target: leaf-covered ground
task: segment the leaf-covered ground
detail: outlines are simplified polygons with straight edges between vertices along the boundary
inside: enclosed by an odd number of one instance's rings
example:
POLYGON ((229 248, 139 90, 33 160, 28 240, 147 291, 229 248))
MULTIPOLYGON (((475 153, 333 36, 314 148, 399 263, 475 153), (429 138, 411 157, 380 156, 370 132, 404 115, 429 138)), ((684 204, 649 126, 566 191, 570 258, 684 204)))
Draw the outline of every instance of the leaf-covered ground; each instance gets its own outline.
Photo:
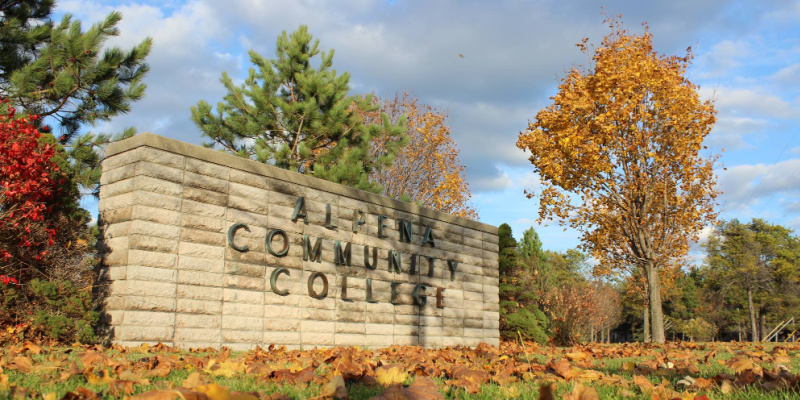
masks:
POLYGON ((29 342, 4 346, 0 351, 0 398, 89 399, 130 397, 134 399, 209 399, 214 400, 334 398, 365 399, 493 399, 497 398, 550 399, 644 398, 649 399, 787 399, 800 397, 800 346, 795 344, 671 343, 662 346, 643 344, 592 344, 562 348, 507 342, 498 347, 428 349, 394 346, 378 350, 365 350, 357 347, 290 351, 280 348, 258 349, 244 353, 210 349, 178 350, 162 345, 131 348, 74 347, 43 347, 29 342))

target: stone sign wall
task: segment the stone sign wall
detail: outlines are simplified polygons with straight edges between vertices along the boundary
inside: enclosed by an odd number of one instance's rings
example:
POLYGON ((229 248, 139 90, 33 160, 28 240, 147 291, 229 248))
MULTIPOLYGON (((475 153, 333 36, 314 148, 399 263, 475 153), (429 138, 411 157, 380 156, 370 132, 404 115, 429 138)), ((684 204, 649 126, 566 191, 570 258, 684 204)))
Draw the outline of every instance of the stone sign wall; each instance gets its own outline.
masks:
POLYGON ((145 133, 109 146, 103 166, 99 207, 103 238, 105 276, 110 280, 106 307, 115 342, 127 345, 160 342, 181 347, 228 347, 242 349, 273 344, 296 348, 344 345, 380 347, 396 344, 428 346, 499 344, 498 268, 498 239, 495 227, 155 135, 145 133))

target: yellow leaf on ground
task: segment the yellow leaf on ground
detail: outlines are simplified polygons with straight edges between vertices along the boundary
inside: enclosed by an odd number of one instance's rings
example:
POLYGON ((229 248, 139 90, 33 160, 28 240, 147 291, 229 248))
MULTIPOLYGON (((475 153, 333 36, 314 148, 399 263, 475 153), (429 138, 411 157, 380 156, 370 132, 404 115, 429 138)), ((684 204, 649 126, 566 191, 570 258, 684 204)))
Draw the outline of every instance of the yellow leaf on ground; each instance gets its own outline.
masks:
POLYGON ((408 374, 401 366, 397 365, 392 365, 390 366, 382 366, 375 370, 375 378, 378 383, 384 386, 388 386, 395 383, 402 383, 408 378, 408 374))
POLYGON ((229 400, 229 393, 228 389, 219 385, 220 384, 212 383, 210 384, 202 385, 194 389, 198 392, 205 394, 209 400, 229 400))

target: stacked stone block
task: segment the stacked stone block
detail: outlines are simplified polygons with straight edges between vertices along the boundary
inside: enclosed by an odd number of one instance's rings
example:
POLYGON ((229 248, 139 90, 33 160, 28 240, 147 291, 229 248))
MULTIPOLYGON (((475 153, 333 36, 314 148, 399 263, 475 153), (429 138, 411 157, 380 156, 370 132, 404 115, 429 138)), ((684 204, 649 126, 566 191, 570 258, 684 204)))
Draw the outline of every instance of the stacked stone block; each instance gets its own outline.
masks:
MULTIPOLYGON (((495 227, 431 210, 151 134, 143 134, 109 146, 103 166, 99 210, 103 233, 104 263, 111 288, 106 303, 115 341, 126 345, 161 342, 185 348, 226 346, 241 350, 273 344, 296 348, 347 346, 383 347, 395 344, 435 347, 499 342, 498 239, 495 227), (276 256, 267 251, 266 239, 270 231, 282 229, 288 242, 288 255, 276 256), (328 281, 328 295, 320 300, 309 295, 308 281, 313 273, 323 273, 328 281), (304 234, 313 242, 323 239, 320 260, 303 260, 304 234), (351 244, 351 265, 335 263, 334 243, 351 244), (364 247, 379 248, 376 269, 366 269, 364 247), (416 306, 411 291, 419 284, 426 285, 427 305, 416 306), (431 277, 424 257, 418 261, 415 274, 411 274, 412 254, 437 258, 431 277), (389 266, 388 250, 402 252, 400 274, 389 266), (277 268, 286 269, 275 285, 289 293, 283 297, 272 290, 270 278, 277 268), (414 224, 411 243, 401 240, 400 220, 414 224), (235 246, 249 250, 240 252, 227 240, 230 228, 240 222, 249 228, 235 231, 235 246), (294 214, 301 196, 307 213, 308 224, 294 214), (424 228, 431 227, 435 245, 421 245, 424 228), (384 237, 378 237, 379 216, 385 216, 384 237), (371 279, 371 292, 375 302, 367 302, 367 279, 371 279), (443 308, 437 307, 437 288, 442 288, 443 308), (354 220, 363 217, 367 220, 353 233, 354 220), (447 262, 459 263, 452 276, 447 262), (396 287, 396 300, 391 303, 392 281, 396 287)), ((313 281, 312 291, 322 292, 321 278, 313 281)), ((272 247, 283 248, 283 236, 277 235, 272 247)))

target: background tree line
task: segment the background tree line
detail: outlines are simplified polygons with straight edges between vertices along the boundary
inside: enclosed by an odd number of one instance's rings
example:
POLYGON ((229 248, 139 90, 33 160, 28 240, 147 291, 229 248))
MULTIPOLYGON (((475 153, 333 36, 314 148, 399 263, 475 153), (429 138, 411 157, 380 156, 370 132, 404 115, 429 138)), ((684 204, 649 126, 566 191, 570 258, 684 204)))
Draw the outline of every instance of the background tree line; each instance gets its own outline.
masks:
MULTIPOLYGON (((662 271, 662 291, 667 340, 718 340, 761 341, 780 323, 800 315, 800 238, 787 228, 758 219, 745 224, 735 220, 719 223, 703 245, 704 259, 697 265, 681 265, 662 271)), ((597 341, 651 341, 647 325, 649 321, 647 284, 640 270, 633 268, 612 276, 605 274, 602 265, 589 265, 587 256, 578 250, 570 249, 563 253, 543 250, 541 242, 532 227, 526 230, 518 242, 513 238, 510 226, 504 224, 499 227, 500 239, 500 264, 501 336, 510 340, 530 340, 560 344, 597 341)), ((790 324, 778 334, 777 340, 786 340, 797 324, 790 324)))

